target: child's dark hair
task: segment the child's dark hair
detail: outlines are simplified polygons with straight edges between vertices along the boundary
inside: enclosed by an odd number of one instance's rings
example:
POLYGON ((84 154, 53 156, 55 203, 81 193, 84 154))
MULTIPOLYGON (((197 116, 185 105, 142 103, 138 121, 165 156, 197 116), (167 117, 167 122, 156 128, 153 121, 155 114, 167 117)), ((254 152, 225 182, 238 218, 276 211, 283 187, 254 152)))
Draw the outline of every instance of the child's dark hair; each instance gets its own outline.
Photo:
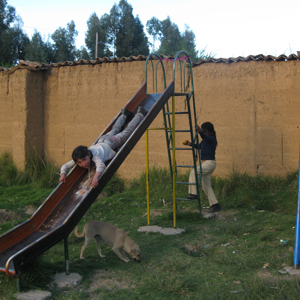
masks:
POLYGON ((213 124, 209 122, 206 122, 202 124, 201 127, 203 130, 207 131, 214 136, 216 140, 216 145, 217 143, 216 132, 215 132, 213 124))
POLYGON ((89 151, 87 147, 85 146, 78 146, 78 147, 74 149, 72 154, 72 158, 76 163, 78 159, 81 159, 89 155, 89 151))

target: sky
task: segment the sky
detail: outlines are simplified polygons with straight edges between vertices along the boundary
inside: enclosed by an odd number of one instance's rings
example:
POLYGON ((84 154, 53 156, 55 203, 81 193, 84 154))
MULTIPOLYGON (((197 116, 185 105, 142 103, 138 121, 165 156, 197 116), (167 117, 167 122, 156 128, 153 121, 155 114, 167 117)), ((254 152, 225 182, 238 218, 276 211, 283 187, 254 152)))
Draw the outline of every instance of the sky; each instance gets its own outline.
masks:
MULTIPOLYGON (((196 44, 198 50, 205 48, 207 53, 213 53, 215 58, 224 58, 262 54, 278 56, 282 54, 289 55, 300 50, 299 26, 300 0, 281 1, 277 0, 210 0, 126 0, 133 8, 134 18, 138 15, 143 25, 154 16, 161 21, 169 16, 172 22, 178 25, 180 31, 183 32, 187 24, 196 36, 196 44)), ((7 0, 7 4, 16 8, 16 12, 22 19, 24 23, 23 29, 30 38, 36 29, 46 41, 50 34, 60 27, 65 28, 69 22, 73 20, 79 33, 76 40, 76 47, 85 46, 85 34, 87 30, 87 20, 94 11, 100 18, 103 14, 108 13, 114 4, 118 4, 120 0, 54 0, 50 1, 44 0, 7 0)))

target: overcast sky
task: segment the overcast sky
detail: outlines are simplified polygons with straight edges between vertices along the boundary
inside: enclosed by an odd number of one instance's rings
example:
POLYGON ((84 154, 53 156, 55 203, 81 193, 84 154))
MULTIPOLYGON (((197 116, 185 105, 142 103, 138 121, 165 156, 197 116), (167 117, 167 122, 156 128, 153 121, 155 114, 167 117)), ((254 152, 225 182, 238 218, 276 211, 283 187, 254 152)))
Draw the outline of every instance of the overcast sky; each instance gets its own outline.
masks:
MULTIPOLYGON (((162 21, 169 16, 172 22, 179 26, 181 32, 187 24, 196 36, 197 50, 206 47, 208 52, 215 53, 216 58, 224 58, 262 54, 267 55, 275 55, 297 53, 300 49, 299 28, 300 0, 281 1, 257 0, 250 1, 236 0, 204 0, 126 0, 133 8, 133 15, 139 17, 144 26, 148 20, 154 16, 162 21)), ((79 33, 76 42, 77 48, 85 45, 84 39, 87 28, 87 20, 94 11, 99 17, 109 12, 113 5, 120 1, 108 0, 54 0, 50 1, 36 0, 7 0, 8 4, 14 6, 24 22, 24 28, 30 39, 35 29, 40 32, 45 39, 60 27, 66 28, 67 23, 73 20, 79 33)))

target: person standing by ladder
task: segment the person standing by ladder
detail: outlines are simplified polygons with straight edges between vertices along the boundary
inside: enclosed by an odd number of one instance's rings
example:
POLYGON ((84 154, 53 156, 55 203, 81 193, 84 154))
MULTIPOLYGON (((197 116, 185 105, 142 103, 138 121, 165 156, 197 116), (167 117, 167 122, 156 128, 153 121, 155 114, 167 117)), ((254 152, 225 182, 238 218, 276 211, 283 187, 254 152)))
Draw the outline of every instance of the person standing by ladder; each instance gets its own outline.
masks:
MULTIPOLYGON (((217 143, 216 132, 215 132, 213 124, 209 122, 204 122, 201 126, 195 125, 195 129, 199 134, 203 140, 197 145, 193 146, 201 150, 202 177, 202 187, 204 192, 208 198, 210 206, 208 212, 213 213, 221 210, 221 207, 219 203, 211 186, 211 178, 212 174, 216 167, 215 154, 217 143)), ((194 169, 190 172, 189 181, 189 195, 186 197, 191 200, 197 199, 197 191, 195 183, 195 173, 194 169)), ((197 169, 198 176, 200 176, 200 165, 197 169)), ((186 144, 192 146, 191 142, 187 141, 186 144)))

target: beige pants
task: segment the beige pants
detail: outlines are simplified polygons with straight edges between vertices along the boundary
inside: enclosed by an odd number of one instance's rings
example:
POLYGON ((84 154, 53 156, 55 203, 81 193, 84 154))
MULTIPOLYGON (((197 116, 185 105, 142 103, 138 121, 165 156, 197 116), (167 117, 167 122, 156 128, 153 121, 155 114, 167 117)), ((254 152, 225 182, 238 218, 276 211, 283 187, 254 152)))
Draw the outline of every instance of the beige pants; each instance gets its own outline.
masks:
MULTIPOLYGON (((216 161, 212 160, 207 160, 202 163, 202 186, 203 190, 208 198, 208 200, 211 207, 213 205, 219 202, 217 200, 211 185, 211 178, 212 174, 216 167, 216 161)), ((189 185, 189 193, 192 194, 197 195, 197 192, 196 185, 189 185)), ((189 183, 195 183, 195 175, 194 168, 190 173, 189 179, 189 183)), ((198 179, 199 181, 200 171, 200 165, 197 169, 198 179)))

